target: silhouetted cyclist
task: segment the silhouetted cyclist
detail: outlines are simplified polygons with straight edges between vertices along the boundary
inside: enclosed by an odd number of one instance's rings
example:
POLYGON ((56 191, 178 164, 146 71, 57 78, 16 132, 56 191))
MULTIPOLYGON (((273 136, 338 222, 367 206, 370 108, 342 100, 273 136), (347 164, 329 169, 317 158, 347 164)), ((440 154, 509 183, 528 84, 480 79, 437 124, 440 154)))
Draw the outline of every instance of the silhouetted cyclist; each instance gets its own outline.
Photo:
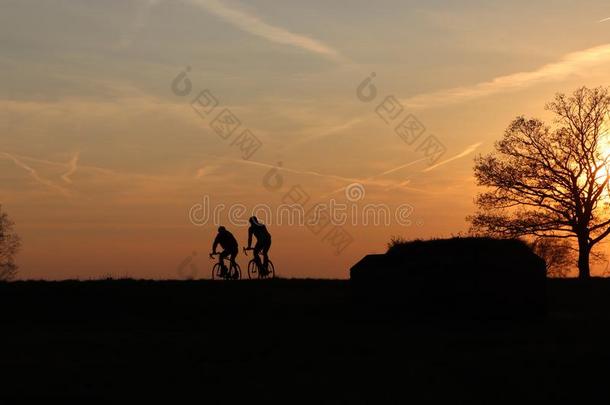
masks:
POLYGON ((268 254, 271 244, 271 236, 264 224, 260 223, 256 217, 254 215, 249 219, 250 225, 248 232, 248 249, 251 248, 253 234, 256 238, 256 244, 253 249, 254 257, 260 268, 260 258, 259 253, 263 253, 263 264, 262 268, 267 272, 268 264, 268 254))
POLYGON ((219 255, 219 262, 221 263, 223 275, 227 274, 228 269, 224 263, 224 259, 228 256, 230 256, 230 261, 234 265, 236 256, 238 252, 238 243, 232 233, 227 230, 223 225, 218 228, 218 233, 213 243, 212 250, 213 254, 216 254, 216 249, 219 244, 224 249, 219 255))

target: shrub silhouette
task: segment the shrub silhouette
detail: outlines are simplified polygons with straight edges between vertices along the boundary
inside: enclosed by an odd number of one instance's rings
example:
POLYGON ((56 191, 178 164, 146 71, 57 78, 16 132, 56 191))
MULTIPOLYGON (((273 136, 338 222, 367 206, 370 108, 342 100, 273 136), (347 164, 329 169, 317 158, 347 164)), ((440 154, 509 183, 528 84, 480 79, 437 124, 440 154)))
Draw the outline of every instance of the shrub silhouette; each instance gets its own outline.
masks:
POLYGON ((386 254, 367 256, 351 268, 350 279, 360 298, 369 298, 372 303, 401 304, 401 310, 453 314, 459 313, 469 316, 540 316, 544 311, 546 270, 544 260, 534 254, 525 242, 513 239, 499 239, 471 237, 448 239, 397 241, 391 244, 386 254))

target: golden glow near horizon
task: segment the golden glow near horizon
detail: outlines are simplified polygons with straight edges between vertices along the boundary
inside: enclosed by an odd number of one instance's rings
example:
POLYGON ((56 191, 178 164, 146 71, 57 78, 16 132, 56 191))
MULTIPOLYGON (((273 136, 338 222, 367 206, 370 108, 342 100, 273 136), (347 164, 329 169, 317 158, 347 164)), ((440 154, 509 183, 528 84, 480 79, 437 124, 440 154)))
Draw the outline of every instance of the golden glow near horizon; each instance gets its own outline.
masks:
POLYGON ((552 120, 543 107, 558 92, 569 92, 578 87, 607 85, 610 62, 610 24, 601 17, 610 13, 610 7, 602 1, 558 5, 550 2, 423 2, 279 2, 222 0, 130 1, 118 2, 4 2, 0 16, 2 39, 0 113, 0 202, 16 223, 25 245, 18 259, 22 278, 50 278, 118 276, 169 278, 184 276, 184 264, 196 276, 207 277, 212 263, 206 258, 217 226, 213 222, 194 224, 190 212, 208 196, 212 209, 224 206, 220 217, 243 245, 246 241, 246 227, 240 225, 240 203, 247 212, 268 207, 276 216, 281 205, 300 196, 306 209, 319 202, 344 206, 347 219, 340 227, 351 242, 336 255, 338 234, 270 219, 273 244, 270 255, 284 277, 347 277, 347 269, 366 253, 382 252, 391 236, 416 237, 448 236, 467 229, 464 217, 472 212, 476 188, 472 176, 473 156, 490 151, 512 119, 521 114, 552 120), (374 209, 387 210, 390 220, 371 221, 374 209), (432 163, 425 153, 440 148, 445 152, 432 163), (262 146, 249 156, 247 144, 255 138, 262 146), (231 114, 214 120, 225 109, 231 114))

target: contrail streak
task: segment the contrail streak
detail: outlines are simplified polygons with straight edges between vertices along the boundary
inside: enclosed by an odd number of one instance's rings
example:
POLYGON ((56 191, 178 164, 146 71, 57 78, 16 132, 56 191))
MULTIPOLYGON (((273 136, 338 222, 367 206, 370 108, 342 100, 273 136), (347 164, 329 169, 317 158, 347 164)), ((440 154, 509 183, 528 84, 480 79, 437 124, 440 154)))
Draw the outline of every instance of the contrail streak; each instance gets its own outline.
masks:
POLYGON ((385 175, 393 173, 408 167, 423 161, 427 160, 427 158, 422 158, 407 163, 393 168, 385 171, 376 175, 372 176, 373 178, 378 177, 385 176, 385 175))
POLYGON ((0 152, 0 155, 14 162, 16 166, 28 172, 30 175, 36 182, 56 191, 60 192, 62 195, 67 196, 70 194, 69 191, 59 186, 52 182, 41 177, 40 176, 35 169, 32 168, 16 157, 8 153, 4 152, 0 152))
POLYGON ((423 170, 422 172, 427 172, 435 169, 450 162, 461 158, 464 157, 473 152, 482 144, 480 141, 479 143, 473 144, 469 146, 463 151, 457 155, 454 156, 438 163, 423 170))
POLYGON ((71 175, 75 173, 78 167, 78 162, 80 154, 78 151, 68 163, 68 170, 66 173, 61 176, 62 180, 66 182, 71 184, 73 182, 70 178, 71 175))
POLYGON ((218 0, 187 0, 192 3, 201 7, 223 20, 246 32, 263 38, 269 41, 282 44, 294 46, 316 54, 321 55, 336 61, 341 61, 344 59, 336 50, 321 42, 303 35, 293 33, 283 28, 271 25, 263 21, 257 16, 250 14, 244 10, 229 6, 218 0))
POLYGON ((333 127, 321 133, 313 135, 308 136, 294 141, 289 146, 284 149, 290 150, 307 143, 329 137, 339 132, 344 131, 351 128, 364 120, 361 118, 356 118, 349 121, 333 127))
POLYGON ((299 170, 276 165, 269 164, 267 163, 254 161, 220 157, 214 156, 209 156, 211 157, 220 160, 228 161, 232 163, 239 163, 256 166, 268 168, 275 168, 280 171, 297 174, 304 175, 310 175, 312 176, 336 180, 354 182, 359 181, 359 179, 340 176, 330 174, 326 174, 314 171, 308 170, 299 170))

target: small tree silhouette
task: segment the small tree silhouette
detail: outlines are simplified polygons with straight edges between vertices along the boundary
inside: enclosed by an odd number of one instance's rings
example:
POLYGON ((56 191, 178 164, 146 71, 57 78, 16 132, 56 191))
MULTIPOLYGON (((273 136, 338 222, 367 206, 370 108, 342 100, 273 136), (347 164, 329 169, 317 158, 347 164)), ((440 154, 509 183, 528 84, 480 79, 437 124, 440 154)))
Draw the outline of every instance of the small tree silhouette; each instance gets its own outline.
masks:
POLYGON ((576 262, 575 259, 575 250, 569 241, 542 237, 535 240, 530 244, 532 251, 545 260, 547 275, 551 277, 566 277, 570 271, 570 267, 573 267, 576 262))
POLYGON ((21 242, 19 237, 14 230, 14 223, 11 221, 6 213, 2 211, 2 207, 0 204, 0 281, 8 281, 14 278, 17 273, 18 268, 15 262, 15 256, 20 248, 21 242))
POLYGON ((468 218, 472 224, 472 232, 507 237, 531 235, 538 237, 571 238, 577 242, 579 278, 590 278, 590 257, 593 247, 610 234, 610 145, 605 125, 610 111, 610 97, 607 88, 588 89, 584 87, 575 91, 571 97, 559 93, 546 108, 556 115, 556 128, 551 128, 538 119, 516 118, 506 131, 502 140, 496 143, 495 152, 488 155, 477 157, 474 172, 478 185, 488 187, 489 191, 479 194, 476 200, 480 212, 468 218))

